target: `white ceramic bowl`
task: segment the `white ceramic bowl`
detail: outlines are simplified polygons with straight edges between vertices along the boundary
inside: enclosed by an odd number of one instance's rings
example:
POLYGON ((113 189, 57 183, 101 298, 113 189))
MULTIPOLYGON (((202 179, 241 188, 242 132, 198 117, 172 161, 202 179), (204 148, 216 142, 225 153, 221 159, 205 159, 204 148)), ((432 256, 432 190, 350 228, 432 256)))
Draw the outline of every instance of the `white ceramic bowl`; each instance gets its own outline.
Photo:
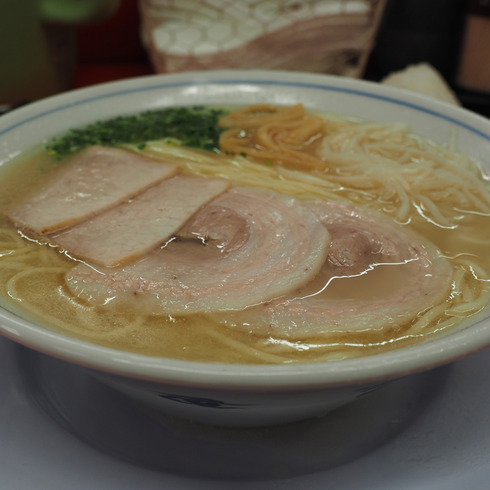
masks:
MULTIPOLYGON (((424 343, 387 353, 357 359, 322 363, 269 366, 255 365, 232 365, 191 362, 138 355, 93 345, 32 323, 4 309, 0 309, 0 333, 13 340, 37 350, 88 368, 102 380, 137 399, 167 413, 203 422, 241 426, 275 424, 323 414, 368 392, 385 382, 446 364, 490 345, 490 318, 488 309, 462 328, 424 343)), ((166 106, 206 104, 253 104, 257 103, 288 104, 303 103, 308 109, 321 110, 383 122, 407 122, 415 133, 443 144, 456 136, 458 148, 479 160, 490 172, 490 121, 467 111, 418 94, 362 81, 314 74, 258 71, 218 71, 147 77, 106 84, 70 92, 28 105, 0 118, 0 164, 4 163, 42 140, 59 134, 68 129, 113 116, 166 106)))

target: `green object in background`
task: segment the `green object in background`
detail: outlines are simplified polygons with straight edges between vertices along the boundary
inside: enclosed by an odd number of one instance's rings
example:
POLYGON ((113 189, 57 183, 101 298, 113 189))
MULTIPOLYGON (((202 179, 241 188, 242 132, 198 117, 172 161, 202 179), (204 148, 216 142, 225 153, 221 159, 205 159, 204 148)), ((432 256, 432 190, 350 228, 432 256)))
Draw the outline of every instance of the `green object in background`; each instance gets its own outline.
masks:
POLYGON ((119 0, 38 0, 40 15, 45 21, 63 23, 91 23, 103 20, 113 14, 119 4, 119 0))
POLYGON ((114 14, 120 0, 0 0, 0 105, 8 106, 35 100, 68 89, 73 76, 76 60, 76 26, 99 22, 114 14))

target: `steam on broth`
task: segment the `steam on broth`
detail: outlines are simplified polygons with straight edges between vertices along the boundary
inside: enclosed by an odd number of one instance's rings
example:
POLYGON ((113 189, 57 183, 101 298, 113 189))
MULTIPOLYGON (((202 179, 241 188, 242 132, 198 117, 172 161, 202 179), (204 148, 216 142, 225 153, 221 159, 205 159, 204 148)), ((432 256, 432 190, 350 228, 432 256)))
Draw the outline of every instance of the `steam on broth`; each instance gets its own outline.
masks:
POLYGON ((231 186, 288 196, 299 203, 333 203, 345 209, 359 209, 359 222, 371 215, 423 245, 428 252, 427 261, 442 264, 430 291, 433 301, 417 308, 409 318, 397 311, 401 298, 396 296, 392 317, 382 323, 379 316, 365 316, 361 328, 348 319, 337 328, 319 329, 301 334, 299 322, 290 318, 286 329, 271 328, 276 320, 281 324, 283 313, 295 305, 296 291, 336 303, 374 304, 403 286, 410 261, 405 259, 389 265, 363 268, 355 273, 333 277, 326 288, 324 279, 309 280, 305 291, 294 287, 292 300, 280 295, 235 311, 215 312, 202 311, 187 314, 137 308, 138 301, 110 301, 111 293, 97 303, 75 290, 66 279, 85 263, 36 236, 15 229, 6 214, 45 186, 76 154, 67 158, 67 162, 54 159, 43 149, 34 150, 3 170, 0 185, 2 215, 0 225, 0 278, 5 303, 49 326, 86 340, 120 349, 152 355, 212 362, 257 363, 307 362, 328 359, 334 360, 378 353, 428 339, 451 329, 463 319, 480 311, 488 305, 490 293, 489 272, 490 189, 477 164, 464 155, 409 134, 405 126, 346 120, 338 116, 309 114, 300 106, 278 108, 264 105, 240 109, 222 117, 221 153, 186 148, 166 139, 148 142, 143 149, 135 144, 127 144, 125 150, 181 167, 183 176, 227 180, 231 186))

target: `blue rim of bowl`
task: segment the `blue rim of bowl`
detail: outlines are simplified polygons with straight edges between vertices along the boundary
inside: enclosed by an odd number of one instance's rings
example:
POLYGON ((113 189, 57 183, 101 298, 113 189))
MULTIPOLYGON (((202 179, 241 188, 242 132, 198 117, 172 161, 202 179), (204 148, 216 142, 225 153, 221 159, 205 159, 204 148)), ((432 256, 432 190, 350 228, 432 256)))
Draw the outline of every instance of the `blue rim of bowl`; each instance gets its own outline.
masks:
MULTIPOLYGON (((396 378, 446 364, 466 355, 490 346, 490 325, 487 315, 471 324, 473 335, 467 336, 462 329, 450 335, 443 335, 433 340, 390 352, 348 360, 284 365, 228 365, 158 358, 119 351, 87 342, 28 323, 13 313, 0 310, 0 328, 6 337, 50 355, 90 368, 122 376, 174 384, 222 387, 233 387, 239 389, 271 389, 310 388, 314 386, 335 386, 396 378), (37 340, 32 343, 32 334, 37 340)), ((141 92, 204 85, 244 85, 280 86, 294 89, 303 88, 344 93, 378 100, 415 110, 447 121, 490 142, 490 121, 467 110, 449 105, 418 94, 390 87, 380 87, 375 83, 326 75, 273 71, 226 71, 194 72, 172 75, 154 75, 98 85, 53 96, 17 109, 0 118, 0 128, 5 120, 5 128, 0 130, 0 137, 23 125, 61 111, 104 99, 141 92), (476 124, 488 126, 488 133, 476 128, 476 124), (14 115, 22 119, 7 125, 14 115), (51 105, 59 101, 60 105, 46 109, 46 105, 51 105), (293 77, 292 81, 278 78, 293 77), (131 84, 144 84, 133 88, 131 84), (66 102, 75 96, 76 101, 66 102), (160 83, 150 83, 159 78, 160 83), (270 79, 272 74, 278 79, 270 79)))
MULTIPOLYGON (((278 80, 265 80, 258 78, 238 78, 230 79, 210 78, 208 79, 192 79, 188 81, 166 82, 144 86, 116 90, 112 92, 106 92, 98 95, 86 97, 70 103, 66 103, 51 109, 40 112, 14 124, 4 129, 0 129, 0 137, 18 127, 51 114, 85 104, 108 98, 129 95, 135 93, 166 89, 180 88, 199 85, 236 85, 246 83, 252 85, 273 86, 311 89, 349 94, 370 98, 408 108, 442 119, 483 138, 490 141, 490 134, 483 131, 455 117, 445 114, 439 110, 433 109, 424 105, 404 100, 399 96, 404 90, 394 89, 399 91, 398 96, 373 93, 373 88, 377 85, 370 82, 346 79, 344 84, 357 83, 364 84, 371 87, 371 91, 325 83, 278 80)), ((158 77, 171 79, 172 75, 148 76, 126 81, 108 83, 89 88, 71 91, 66 94, 51 97, 45 100, 50 100, 79 92, 81 94, 85 91, 100 87, 109 87, 137 80, 148 80, 158 77)), ((324 75, 308 74, 307 77, 321 77, 325 79, 341 80, 336 78, 324 75)), ((469 114, 484 119, 483 117, 461 109, 469 114)), ((392 87, 382 87, 386 91, 390 91, 392 87)), ((412 98, 420 94, 409 93, 412 98)), ((290 75, 290 72, 276 72, 290 75)), ((430 102, 437 104, 437 99, 430 102)), ((27 107, 31 109, 31 104, 27 107)), ((32 106, 38 103, 34 102, 32 106)))

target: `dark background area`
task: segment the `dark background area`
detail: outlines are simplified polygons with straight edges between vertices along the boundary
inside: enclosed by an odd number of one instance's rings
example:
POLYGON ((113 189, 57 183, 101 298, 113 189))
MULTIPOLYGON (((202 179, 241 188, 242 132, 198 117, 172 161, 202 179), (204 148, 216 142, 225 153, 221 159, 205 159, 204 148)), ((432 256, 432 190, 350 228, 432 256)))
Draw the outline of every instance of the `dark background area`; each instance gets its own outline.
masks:
MULTIPOLYGON (((392 71, 400 70, 411 64, 422 62, 427 62, 437 69, 449 84, 465 107, 490 117, 490 86, 488 93, 468 89, 458 84, 458 72, 461 64, 462 48, 468 16, 476 12, 482 15, 490 15, 490 0, 475 1, 467 0, 388 0, 378 31, 374 49, 371 54, 365 74, 365 78, 378 81, 392 71)), ((486 62, 490 64, 490 45, 481 47, 486 62)))

